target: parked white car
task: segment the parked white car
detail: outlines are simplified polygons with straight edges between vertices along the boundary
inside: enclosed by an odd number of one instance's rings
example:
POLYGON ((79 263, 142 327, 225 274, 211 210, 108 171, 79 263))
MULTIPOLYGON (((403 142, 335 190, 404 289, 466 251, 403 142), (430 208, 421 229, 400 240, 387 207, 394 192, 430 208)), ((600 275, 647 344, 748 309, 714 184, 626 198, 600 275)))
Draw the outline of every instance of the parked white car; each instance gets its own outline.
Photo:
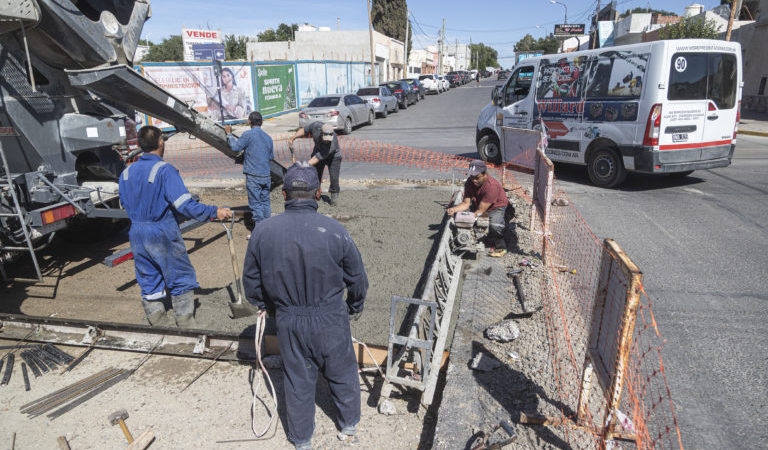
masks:
POLYGON ((446 77, 444 76, 438 76, 438 78, 442 86, 444 92, 449 90, 450 88, 450 83, 446 77))
POLYGON ((443 91, 442 86, 439 80, 437 75, 433 74, 428 74, 419 76, 419 80, 422 84, 426 92, 427 93, 431 93, 438 94, 443 91))

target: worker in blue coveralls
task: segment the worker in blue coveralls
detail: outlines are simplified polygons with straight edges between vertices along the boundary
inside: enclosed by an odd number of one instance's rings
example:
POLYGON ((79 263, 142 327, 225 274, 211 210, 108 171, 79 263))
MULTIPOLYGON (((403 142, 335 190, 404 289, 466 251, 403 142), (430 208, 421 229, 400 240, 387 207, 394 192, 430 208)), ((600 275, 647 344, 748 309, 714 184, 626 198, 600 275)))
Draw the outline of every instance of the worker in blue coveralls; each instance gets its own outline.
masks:
POLYGON ((270 162, 274 157, 273 139, 261 128, 263 120, 261 113, 253 111, 249 115, 250 129, 241 135, 239 139, 232 135, 231 125, 225 126, 228 142, 234 152, 245 151, 243 171, 246 177, 246 187, 248 195, 248 201, 253 217, 252 222, 256 224, 271 216, 270 197, 271 182, 270 173, 270 162))
POLYGON ((317 212, 320 187, 316 169, 304 162, 295 164, 286 171, 283 188, 285 212, 264 221, 252 233, 244 260, 243 280, 246 298, 264 314, 266 310, 275 311, 278 341, 283 364, 284 386, 287 422, 287 436, 297 449, 310 449, 314 429, 316 381, 319 369, 328 381, 334 403, 338 410, 339 439, 354 438, 361 413, 361 401, 357 362, 351 339, 350 320, 357 320, 362 312, 368 285, 367 275, 358 249, 346 229, 338 222, 317 212))
POLYGON ((165 314, 165 300, 169 294, 177 326, 185 328, 197 328, 194 317, 195 303, 193 290, 198 287, 195 271, 188 256, 178 223, 180 215, 206 222, 213 219, 225 220, 232 217, 232 211, 227 208, 205 205, 194 200, 186 188, 177 169, 163 160, 164 142, 161 130, 152 126, 143 126, 138 133, 138 143, 144 153, 139 159, 124 170, 119 179, 120 200, 131 221, 129 237, 134 258, 136 278, 141 290, 142 304, 150 325, 157 325, 165 314))

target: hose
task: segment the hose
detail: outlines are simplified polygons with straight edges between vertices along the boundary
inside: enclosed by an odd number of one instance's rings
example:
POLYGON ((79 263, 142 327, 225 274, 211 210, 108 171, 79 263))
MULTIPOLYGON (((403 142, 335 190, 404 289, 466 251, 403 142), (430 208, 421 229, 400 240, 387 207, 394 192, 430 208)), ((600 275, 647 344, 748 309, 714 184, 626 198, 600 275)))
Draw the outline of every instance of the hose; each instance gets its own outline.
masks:
POLYGON ((266 320, 266 311, 259 311, 257 318, 256 327, 254 339, 257 356, 258 367, 269 384, 271 397, 273 402, 273 409, 270 413, 269 407, 265 404, 267 411, 270 416, 270 419, 266 427, 260 432, 257 431, 255 422, 256 416, 256 405, 258 392, 262 382, 262 377, 259 377, 256 387, 253 392, 253 396, 251 412, 252 418, 252 431, 257 438, 262 438, 270 429, 277 419, 277 401, 274 386, 268 372, 265 367, 262 360, 262 349, 266 320))

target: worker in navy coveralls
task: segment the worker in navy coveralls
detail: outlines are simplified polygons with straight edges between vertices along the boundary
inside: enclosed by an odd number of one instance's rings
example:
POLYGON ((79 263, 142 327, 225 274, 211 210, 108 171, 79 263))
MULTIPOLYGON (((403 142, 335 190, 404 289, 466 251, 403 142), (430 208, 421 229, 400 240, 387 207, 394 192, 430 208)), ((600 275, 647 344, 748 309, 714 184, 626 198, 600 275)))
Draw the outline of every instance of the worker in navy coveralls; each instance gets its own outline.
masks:
POLYGON ((249 115, 250 129, 241 135, 239 139, 234 137, 231 133, 231 126, 225 126, 229 145, 236 152, 245 151, 243 171, 246 177, 246 184, 249 207, 252 211, 254 225, 271 216, 270 195, 271 184, 270 171, 270 162, 274 157, 273 139, 261 128, 263 121, 261 113, 253 111, 249 115))
POLYGON ((357 362, 351 339, 350 319, 355 321, 362 312, 368 285, 367 277, 360 253, 348 232, 339 222, 317 212, 320 186, 315 168, 304 162, 292 165, 286 173, 283 188, 285 212, 264 221, 252 232, 244 262, 243 280, 246 298, 261 310, 275 310, 278 339, 283 368, 288 438, 300 449, 310 448, 314 429, 316 380, 319 369, 328 381, 334 403, 339 411, 340 439, 355 435, 360 416, 361 401, 357 362))
POLYGON ((197 327, 194 318, 195 300, 192 290, 198 287, 195 271, 188 256, 178 223, 183 216, 203 221, 215 219, 224 220, 232 217, 231 210, 203 204, 194 200, 186 188, 177 169, 163 160, 164 141, 160 128, 145 126, 138 131, 138 144, 144 152, 140 158, 124 170, 119 179, 120 200, 131 221, 129 236, 135 263, 136 279, 141 289, 142 303, 150 325, 156 325, 166 313, 164 301, 169 294, 178 327, 191 328, 197 327))

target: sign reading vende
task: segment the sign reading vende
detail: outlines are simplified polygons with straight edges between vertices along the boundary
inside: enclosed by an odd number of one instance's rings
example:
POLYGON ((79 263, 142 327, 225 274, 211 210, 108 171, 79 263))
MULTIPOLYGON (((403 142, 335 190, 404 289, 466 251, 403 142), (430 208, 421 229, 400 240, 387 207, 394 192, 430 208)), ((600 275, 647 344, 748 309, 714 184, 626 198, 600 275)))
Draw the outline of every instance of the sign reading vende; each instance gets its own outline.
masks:
POLYGON ((562 36, 585 35, 585 24, 556 24, 554 30, 554 36, 562 36))
POLYGON ((195 61, 193 45, 196 44, 208 44, 212 43, 223 44, 223 39, 221 30, 212 30, 190 29, 182 28, 182 37, 184 56, 184 61, 195 61))

